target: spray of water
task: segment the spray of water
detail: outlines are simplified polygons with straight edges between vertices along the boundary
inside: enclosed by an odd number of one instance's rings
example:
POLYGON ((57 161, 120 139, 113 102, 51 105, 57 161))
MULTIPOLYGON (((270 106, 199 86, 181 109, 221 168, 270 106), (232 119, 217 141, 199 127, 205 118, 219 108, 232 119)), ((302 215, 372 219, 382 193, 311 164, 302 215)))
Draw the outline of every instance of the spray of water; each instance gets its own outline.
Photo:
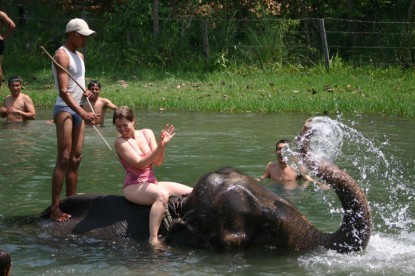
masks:
MULTIPOLYGON (((318 160, 323 159, 335 163, 345 170, 356 180, 366 193, 370 202, 374 223, 373 234, 365 253, 354 255, 346 261, 336 253, 330 252, 325 253, 317 252, 300 258, 300 263, 308 268, 313 267, 319 272, 327 271, 327 266, 331 267, 334 271, 351 269, 352 272, 354 266, 362 268, 362 263, 368 264, 368 271, 377 271, 381 272, 385 270, 393 271, 397 267, 405 267, 408 271, 415 272, 415 267, 412 260, 409 256, 415 253, 414 241, 415 237, 412 233, 415 227, 411 206, 412 199, 415 192, 409 183, 410 179, 404 172, 404 166, 393 156, 384 154, 384 149, 391 146, 387 139, 379 142, 368 138, 361 132, 348 125, 357 126, 355 122, 341 123, 341 118, 333 119, 326 117, 314 117, 308 126, 311 136, 309 157, 318 160), (390 267, 385 267, 385 263, 391 263, 390 267)), ((303 141, 299 141, 294 149, 287 148, 284 154, 286 160, 295 166, 300 166, 298 152, 299 145, 303 141)), ((339 212, 333 209, 334 214, 339 212)))

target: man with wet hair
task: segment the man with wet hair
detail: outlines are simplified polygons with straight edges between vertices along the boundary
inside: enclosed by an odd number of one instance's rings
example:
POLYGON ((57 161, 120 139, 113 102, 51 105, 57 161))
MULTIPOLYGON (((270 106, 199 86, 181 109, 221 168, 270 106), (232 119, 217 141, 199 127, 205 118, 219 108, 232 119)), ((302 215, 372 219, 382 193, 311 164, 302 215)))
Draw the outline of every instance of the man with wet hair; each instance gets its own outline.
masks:
POLYGON ((290 142, 288 139, 280 139, 276 144, 276 151, 277 161, 271 161, 267 164, 264 172, 260 179, 270 178, 277 181, 286 182, 292 182, 300 180, 304 180, 315 183, 324 189, 328 189, 328 186, 315 180, 308 175, 304 166, 299 166, 298 170, 292 166, 288 164, 286 159, 284 156, 284 150, 287 150, 288 146, 290 142))
POLYGON ((28 120, 34 120, 36 115, 35 108, 32 99, 28 95, 21 93, 22 85, 22 81, 20 76, 12 76, 8 81, 8 85, 11 95, 6 96, 3 102, 3 106, 0 106, 0 117, 4 118, 5 116, 7 122, 25 122, 28 120))
POLYGON ((92 95, 88 98, 91 104, 84 105, 84 109, 89 112, 95 112, 97 116, 97 126, 104 127, 105 113, 107 108, 111 108, 109 109, 114 110, 118 107, 116 105, 112 103, 109 99, 105 98, 99 96, 101 92, 101 86, 100 82, 96 80, 92 80, 88 85, 88 90, 92 92, 92 95), (90 109, 92 105, 93 110, 90 109))

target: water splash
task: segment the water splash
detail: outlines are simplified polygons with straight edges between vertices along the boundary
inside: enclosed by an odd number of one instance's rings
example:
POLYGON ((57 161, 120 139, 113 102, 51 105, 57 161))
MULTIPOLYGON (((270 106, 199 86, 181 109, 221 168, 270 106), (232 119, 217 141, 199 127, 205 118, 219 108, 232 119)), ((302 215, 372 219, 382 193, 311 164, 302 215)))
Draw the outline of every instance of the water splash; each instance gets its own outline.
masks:
MULTIPOLYGON (((324 159, 330 162, 335 162, 339 157, 346 158, 346 161, 351 161, 354 165, 362 168, 366 170, 375 168, 382 164, 387 167, 390 164, 380 148, 376 147, 372 141, 366 137, 359 131, 343 123, 339 120, 335 120, 328 117, 313 117, 311 123, 307 125, 311 128, 307 131, 312 133, 310 146, 311 148, 310 157, 316 160, 324 159), (372 160, 374 163, 370 162, 366 162, 362 165, 356 161, 363 161, 355 159, 356 156, 348 156, 348 151, 342 150, 346 147, 355 149, 352 153, 358 152, 365 155, 364 161, 372 160), (371 163, 369 167, 367 165, 371 163)), ((363 172, 360 174, 364 175, 367 174, 363 172)))
MULTIPOLYGON (((405 172, 404 165, 395 157, 391 151, 391 146, 386 136, 383 137, 385 141, 376 141, 375 139, 366 137, 362 132, 348 125, 357 126, 356 122, 351 121, 346 124, 341 121, 341 117, 334 119, 327 117, 314 117, 309 125, 309 129, 312 133, 310 146, 311 150, 309 154, 310 158, 317 160, 325 159, 338 165, 346 171, 355 179, 368 195, 374 214, 375 219, 382 225, 375 225, 379 228, 400 229, 409 229, 415 225, 412 215, 408 200, 414 197, 415 191, 410 187, 409 182, 412 179, 405 172), (388 200, 379 197, 375 191, 380 189, 386 189, 388 194, 388 200), (384 153, 384 150, 391 152, 387 157, 384 153)), ((298 158, 297 150, 289 150, 287 153, 287 159, 294 163, 298 158)), ((298 141, 297 148, 302 141, 298 141)))
MULTIPOLYGON (((383 141, 377 141, 373 138, 369 138, 354 127, 359 127, 357 123, 351 121, 343 123, 341 118, 333 119, 326 117, 313 117, 308 131, 312 132, 309 157, 318 160, 324 159, 334 163, 349 173, 359 184, 367 194, 372 209, 373 223, 372 237, 366 250, 360 254, 353 254, 345 258, 334 252, 314 252, 299 259, 301 265, 315 271, 316 274, 327 273, 327 271, 348 271, 352 273, 354 269, 362 270, 362 263, 367 264, 367 272, 376 273, 386 270, 400 272, 405 269, 409 272, 415 272, 412 257, 415 253, 415 236, 413 232, 415 228, 415 220, 413 214, 413 202, 415 191, 412 184, 414 176, 407 173, 404 166, 394 154, 394 150, 386 135, 382 136, 383 141)), ((297 153, 301 140, 293 149, 287 149, 286 156, 287 160, 294 163, 299 157, 297 153)), ((330 213, 339 213, 333 207, 330 213)), ((330 207, 335 202, 326 202, 330 207)))
POLYGON ((327 251, 317 251, 304 255, 299 258, 299 265, 316 275, 320 275, 335 274, 341 271, 343 275, 383 275, 386 270, 388 274, 405 275, 411 275, 415 270, 415 266, 413 260, 413 255, 415 251, 414 236, 406 234, 395 235, 376 234, 372 236, 366 251, 359 253, 353 253, 346 256, 331 250, 327 251))
MULTIPOLYGON (((325 160, 339 165, 346 170, 358 170, 357 176, 357 180, 364 189, 369 187, 365 181, 371 175, 377 174, 381 170, 385 172, 382 168, 389 167, 389 162, 380 148, 375 146, 374 142, 367 138, 359 131, 343 123, 339 120, 335 120, 328 117, 313 117, 311 123, 307 124, 309 128, 308 132, 312 133, 310 140, 310 146, 311 150, 308 154, 308 157, 317 160, 325 160)), ((283 152, 283 156, 290 165, 298 169, 301 165, 298 149, 302 141, 298 139, 292 150, 288 145, 283 152)), ((386 146, 388 143, 384 143, 386 146)))

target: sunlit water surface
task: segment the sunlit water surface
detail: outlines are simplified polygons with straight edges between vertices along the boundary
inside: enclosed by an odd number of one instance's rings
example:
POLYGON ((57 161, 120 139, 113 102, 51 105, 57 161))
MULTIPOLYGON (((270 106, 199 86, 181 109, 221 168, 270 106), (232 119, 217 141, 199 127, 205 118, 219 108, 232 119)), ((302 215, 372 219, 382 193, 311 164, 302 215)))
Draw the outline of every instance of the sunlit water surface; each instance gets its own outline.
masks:
MULTIPOLYGON (((361 116, 320 118, 315 126, 318 131, 313 142, 316 154, 331 160, 354 177, 368 195, 374 221, 372 237, 365 251, 348 255, 342 255, 332 251, 320 249, 306 253, 280 252, 271 248, 253 248, 245 251, 220 253, 207 250, 182 249, 153 250, 145 243, 138 243, 134 240, 120 239, 110 241, 74 236, 64 239, 51 236, 30 222, 30 218, 37 215, 50 204, 51 176, 56 156, 55 126, 50 121, 50 110, 39 110, 37 120, 24 125, 0 125, 0 186, 0 247, 12 255, 14 275, 128 275, 151 274, 177 275, 236 274, 333 275, 411 275, 415 274, 414 194, 415 167, 413 138, 415 134, 414 120, 384 117, 365 117, 361 116)), ((152 128, 157 134, 167 122, 176 125, 177 134, 167 149, 165 165, 155 170, 159 180, 172 180, 193 186, 201 175, 227 165, 231 165, 252 176, 258 177, 262 174, 267 162, 275 159, 275 142, 282 138, 294 140, 308 116, 301 114, 247 114, 168 112, 137 112, 138 128, 152 128)), ((115 155, 93 128, 87 128, 83 159, 80 169, 78 192, 91 193, 121 194, 123 171, 115 155)), ((332 191, 323 191, 313 186, 284 187, 279 183, 263 180, 262 185, 290 199, 321 231, 337 231, 341 217, 341 209, 336 196, 332 191)), ((98 129, 112 148, 116 134, 108 114, 107 127, 98 129)), ((294 141, 291 148, 295 150, 294 141)))

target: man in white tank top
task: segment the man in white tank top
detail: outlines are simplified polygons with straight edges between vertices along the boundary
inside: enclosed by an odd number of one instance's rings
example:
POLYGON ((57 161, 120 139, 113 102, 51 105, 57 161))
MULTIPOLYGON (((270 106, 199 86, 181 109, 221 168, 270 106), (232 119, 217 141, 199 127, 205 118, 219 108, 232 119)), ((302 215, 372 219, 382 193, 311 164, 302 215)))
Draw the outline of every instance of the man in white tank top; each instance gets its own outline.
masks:
POLYGON ((64 180, 66 184, 66 196, 70 196, 76 194, 76 190, 78 177, 78 169, 81 161, 84 138, 85 121, 94 125, 98 119, 93 112, 86 112, 82 107, 86 99, 82 92, 86 91, 85 86, 85 68, 82 54, 76 50, 85 46, 86 41, 89 36, 95 35, 95 31, 91 30, 85 21, 78 18, 69 21, 66 27, 66 31, 67 39, 65 44, 56 51, 54 57, 55 61, 68 71, 68 73, 64 70, 52 63, 52 69, 58 94, 53 113, 56 129, 58 152, 55 166, 52 178, 52 203, 51 218, 57 221, 66 221, 71 217, 70 214, 63 213, 59 208, 60 195, 64 180), (77 82, 77 83, 67 74, 69 73, 77 82))

